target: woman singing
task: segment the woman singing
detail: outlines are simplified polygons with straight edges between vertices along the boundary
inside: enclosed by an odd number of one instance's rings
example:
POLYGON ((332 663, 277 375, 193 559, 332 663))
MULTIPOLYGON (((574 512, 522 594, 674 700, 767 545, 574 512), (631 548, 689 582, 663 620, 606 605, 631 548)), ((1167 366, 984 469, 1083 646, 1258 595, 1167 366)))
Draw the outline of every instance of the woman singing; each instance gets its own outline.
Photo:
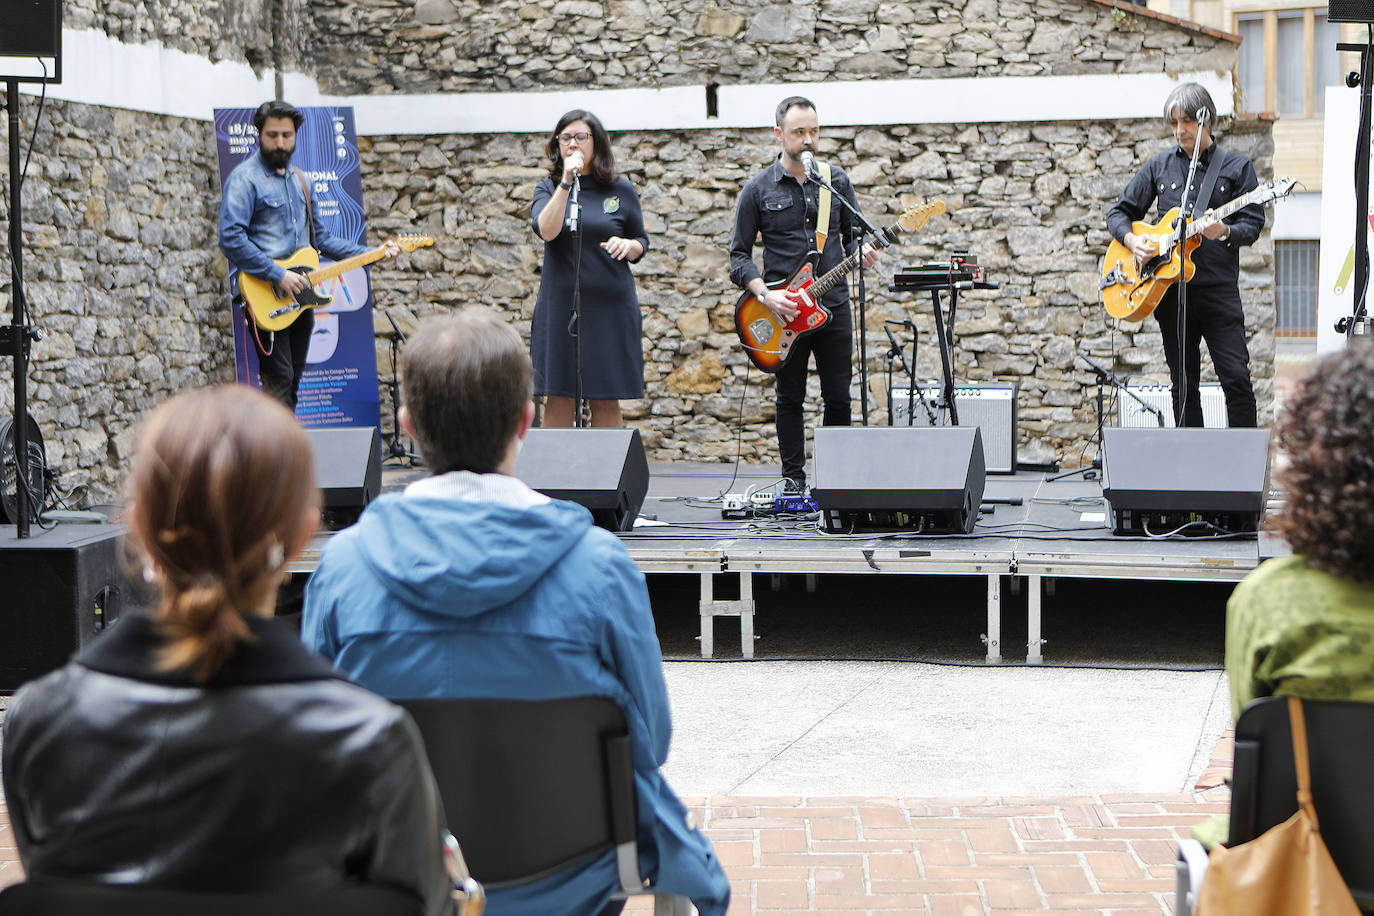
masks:
POLYGON ((560 118, 547 143, 550 176, 537 183, 532 202, 532 226, 545 243, 541 282, 533 319, 531 347, 535 374, 535 393, 546 397, 542 426, 571 427, 574 419, 574 342, 569 330, 573 294, 577 240, 566 224, 575 175, 580 177, 581 270, 578 281, 581 291, 582 395, 590 404, 592 427, 620 427, 622 422, 619 400, 643 396, 643 367, 641 316, 633 278, 627 263, 640 260, 648 246, 639 200, 630 183, 617 174, 609 138, 599 119, 586 110, 575 109, 560 118))

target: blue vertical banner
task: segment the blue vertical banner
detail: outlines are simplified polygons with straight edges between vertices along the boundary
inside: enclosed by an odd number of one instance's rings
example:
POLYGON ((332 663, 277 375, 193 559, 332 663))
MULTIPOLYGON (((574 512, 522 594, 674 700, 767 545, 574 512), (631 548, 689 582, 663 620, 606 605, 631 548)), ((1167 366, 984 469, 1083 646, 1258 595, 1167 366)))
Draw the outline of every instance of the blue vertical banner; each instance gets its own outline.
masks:
MULTIPOLYGON (((296 414, 306 427, 379 426, 380 412, 372 313, 373 303, 368 270, 360 267, 324 282, 317 290, 334 301, 317 311, 305 372, 300 384, 296 414)), ((339 238, 364 243, 365 227, 360 166, 352 107, 307 107, 298 109, 305 119, 299 131, 292 165, 300 169, 312 187, 317 214, 327 230, 339 238)), ((256 108, 215 109, 214 118, 221 186, 233 168, 250 155, 258 155, 258 136, 252 120, 256 108)), ((259 387, 257 354, 249 336, 254 332, 237 306, 227 306, 231 311, 238 382, 259 387)), ((330 262, 322 257, 321 267, 330 262)))

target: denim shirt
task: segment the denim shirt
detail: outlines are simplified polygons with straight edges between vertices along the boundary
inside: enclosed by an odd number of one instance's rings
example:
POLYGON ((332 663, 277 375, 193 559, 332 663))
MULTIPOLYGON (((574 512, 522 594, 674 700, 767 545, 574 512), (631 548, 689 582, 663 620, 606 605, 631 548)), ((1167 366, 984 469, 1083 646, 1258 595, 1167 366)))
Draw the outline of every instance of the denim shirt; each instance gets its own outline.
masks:
MULTIPOLYGON (((260 154, 253 154, 236 166, 225 181, 219 219, 219 245, 232 267, 273 283, 279 282, 286 272, 272 260, 286 258, 301 248, 311 246, 311 233, 307 227, 307 210, 300 180, 293 166, 281 173, 269 169, 260 154)), ((365 252, 368 247, 333 236, 323 225, 319 217, 319 207, 312 190, 310 211, 315 247, 327 257, 337 260, 365 252)))

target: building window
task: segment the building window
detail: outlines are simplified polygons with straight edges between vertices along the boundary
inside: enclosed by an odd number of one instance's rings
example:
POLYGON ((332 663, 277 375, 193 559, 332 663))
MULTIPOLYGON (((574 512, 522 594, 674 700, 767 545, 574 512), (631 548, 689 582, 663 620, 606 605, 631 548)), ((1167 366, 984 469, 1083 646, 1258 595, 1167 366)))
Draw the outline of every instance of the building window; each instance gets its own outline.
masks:
POLYGON ((1242 36, 1238 65, 1243 109, 1250 111, 1271 111, 1285 117, 1307 118, 1324 116, 1325 87, 1340 84, 1342 78, 1340 56, 1335 46, 1340 37, 1340 25, 1328 22, 1326 11, 1309 8, 1238 14, 1234 30, 1242 36))
POLYGON ((1276 288, 1276 335, 1283 337, 1313 337, 1316 333, 1316 323, 1318 288, 1318 260, 1319 242, 1314 240, 1276 240, 1274 244, 1276 288))

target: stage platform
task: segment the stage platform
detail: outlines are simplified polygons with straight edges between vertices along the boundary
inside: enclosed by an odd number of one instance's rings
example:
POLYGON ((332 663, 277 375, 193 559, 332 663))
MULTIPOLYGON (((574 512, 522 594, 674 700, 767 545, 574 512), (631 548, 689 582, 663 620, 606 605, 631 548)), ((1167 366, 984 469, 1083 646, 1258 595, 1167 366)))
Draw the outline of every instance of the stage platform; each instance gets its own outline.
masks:
MULTIPOLYGON (((650 489, 634 531, 619 535, 643 572, 699 576, 700 649, 703 659, 714 655, 714 619, 722 616, 739 617, 742 657, 754 657, 754 574, 800 574, 933 575, 982 577, 986 582, 985 661, 992 665, 1021 659, 1004 657, 1002 641, 1002 593, 1006 587, 1024 587, 1027 593, 1026 664, 1043 662, 1042 613, 1049 580, 1061 578, 1238 582, 1264 558, 1286 552, 1283 544, 1268 536, 1196 537, 1124 537, 1112 535, 1099 481, 1075 476, 1053 481, 1044 473, 987 476, 983 512, 973 533, 966 535, 916 535, 904 533, 830 534, 820 529, 816 513, 723 520, 719 495, 770 488, 777 482, 772 468, 728 463, 651 463, 650 489), (736 597, 717 597, 728 576, 737 580, 736 597)), ((424 470, 386 469, 382 488, 390 492, 425 474, 424 470)), ((328 534, 316 538, 291 571, 313 571, 328 534)))

